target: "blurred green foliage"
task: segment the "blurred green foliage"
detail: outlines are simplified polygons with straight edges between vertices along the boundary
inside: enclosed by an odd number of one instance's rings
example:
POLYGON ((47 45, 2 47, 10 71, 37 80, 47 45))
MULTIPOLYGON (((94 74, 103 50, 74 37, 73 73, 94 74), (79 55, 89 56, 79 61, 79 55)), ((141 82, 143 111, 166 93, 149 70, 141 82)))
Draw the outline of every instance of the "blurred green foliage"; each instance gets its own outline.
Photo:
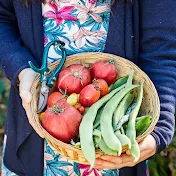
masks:
MULTIPOLYGON (((150 175, 151 176, 176 176, 176 132, 172 142, 168 148, 163 151, 155 157, 154 157, 149 161, 150 175)), ((3 128, 5 120, 7 109, 8 97, 10 86, 9 82, 3 75, 1 71, 0 72, 0 128, 3 128)))
POLYGON ((8 97, 10 86, 9 82, 4 76, 0 70, 0 127, 1 129, 4 125, 6 114, 7 109, 8 97))
POLYGON ((160 154, 158 155, 151 160, 149 161, 150 175, 155 176, 166 176, 171 175, 171 172, 168 166, 169 166, 169 161, 167 157, 166 159, 163 155, 162 157, 160 154))
POLYGON ((166 149, 156 156, 149 160, 150 176, 176 176, 176 129, 175 131, 175 135, 173 139, 171 144, 169 145, 167 149, 166 149))

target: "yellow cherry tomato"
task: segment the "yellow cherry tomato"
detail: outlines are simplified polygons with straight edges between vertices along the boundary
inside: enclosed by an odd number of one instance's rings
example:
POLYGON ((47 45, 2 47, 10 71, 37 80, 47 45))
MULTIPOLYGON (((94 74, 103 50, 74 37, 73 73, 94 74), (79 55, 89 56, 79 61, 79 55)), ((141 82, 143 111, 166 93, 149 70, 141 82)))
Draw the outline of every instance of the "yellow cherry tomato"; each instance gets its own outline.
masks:
POLYGON ((41 114, 40 112, 39 118, 41 122, 42 122, 42 121, 44 117, 44 112, 42 112, 41 114))
POLYGON ((78 103, 78 94, 74 93, 73 93, 72 94, 68 96, 67 101, 67 103, 74 106, 75 105, 78 103))

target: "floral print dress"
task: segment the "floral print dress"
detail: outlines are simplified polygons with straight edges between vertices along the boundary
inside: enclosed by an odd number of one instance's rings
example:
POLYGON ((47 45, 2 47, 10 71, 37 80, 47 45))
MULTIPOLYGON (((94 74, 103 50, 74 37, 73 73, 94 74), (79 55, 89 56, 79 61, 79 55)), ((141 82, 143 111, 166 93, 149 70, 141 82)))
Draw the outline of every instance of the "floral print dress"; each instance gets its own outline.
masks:
MULTIPOLYGON (((64 41, 67 55, 71 55, 83 52, 96 52, 104 50, 106 41, 109 24, 110 14, 110 6, 111 0, 57 0, 54 2, 48 1, 47 4, 43 4, 43 10, 44 40, 44 45, 51 41, 56 40, 64 41)), ((108 176, 118 176, 118 170, 103 170, 93 169, 89 171, 90 166, 77 163, 70 161, 63 157, 57 154, 49 145, 45 140, 45 154, 44 175, 49 176, 59 175, 64 176, 101 176, 99 175, 108 176)), ((61 51, 56 47, 52 47, 49 52, 48 59, 48 64, 56 60, 61 57, 61 51)))
MULTIPOLYGON (((44 45, 51 41, 56 40, 64 41, 67 54, 68 55, 84 52, 93 52, 103 51, 105 46, 109 24, 110 14, 110 0, 58 0, 54 2, 48 1, 47 4, 43 4, 43 15, 44 19, 43 23, 44 27, 44 37, 45 41, 44 45)), ((44 175, 49 175, 74 176, 78 175, 87 176, 97 176, 101 175, 108 176, 118 176, 118 170, 103 170, 93 169, 89 171, 90 166, 76 163, 69 161, 53 151, 47 142, 45 142, 45 164, 44 175)), ((61 51, 56 47, 50 49, 48 57, 48 62, 50 63, 56 60, 61 57, 61 51)))
MULTIPOLYGON (((55 2, 47 1, 47 4, 42 4, 43 21, 44 33, 44 45, 51 41, 57 40, 64 41, 67 54, 68 55, 84 52, 99 52, 104 50, 106 41, 109 24, 110 14, 110 6, 111 0, 56 0, 55 2)), ((55 152, 45 140, 44 161, 44 176, 118 176, 120 172, 116 169, 112 170, 103 170, 95 169, 89 170, 90 166, 77 163, 68 160, 55 152)), ((58 47, 55 46, 50 48, 48 56, 48 63, 51 63, 61 58, 61 52, 58 47)), ((7 176, 17 176, 13 173, 6 168, 2 162, 2 175, 7 176)), ((5 149, 5 142, 4 147, 5 149)))

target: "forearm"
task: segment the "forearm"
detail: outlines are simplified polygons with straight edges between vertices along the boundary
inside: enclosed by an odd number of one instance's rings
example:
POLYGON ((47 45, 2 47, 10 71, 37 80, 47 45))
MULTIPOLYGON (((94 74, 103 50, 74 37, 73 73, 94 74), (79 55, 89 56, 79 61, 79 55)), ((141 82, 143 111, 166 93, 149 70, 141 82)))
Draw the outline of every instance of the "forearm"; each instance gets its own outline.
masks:
POLYGON ((139 65, 149 76, 153 82, 156 88, 159 95, 161 106, 160 118, 152 134, 156 140, 158 149, 158 152, 164 149, 171 141, 174 133, 175 119, 174 115, 175 111, 176 101, 176 42, 176 20, 175 15, 173 15, 174 10, 176 7, 176 2, 172 0, 165 1, 163 0, 152 0, 148 1, 141 1, 140 5, 142 10, 140 14, 141 20, 140 32, 141 36, 140 45, 140 54, 139 65))
POLYGON ((12 83, 12 84, 16 84, 16 80, 21 70, 28 67, 28 61, 30 60, 34 63, 36 64, 34 57, 31 54, 23 45, 18 29, 17 23, 13 9, 12 1, 6 0, 1 0, 0 5, 0 67, 3 71, 7 77, 12 83))

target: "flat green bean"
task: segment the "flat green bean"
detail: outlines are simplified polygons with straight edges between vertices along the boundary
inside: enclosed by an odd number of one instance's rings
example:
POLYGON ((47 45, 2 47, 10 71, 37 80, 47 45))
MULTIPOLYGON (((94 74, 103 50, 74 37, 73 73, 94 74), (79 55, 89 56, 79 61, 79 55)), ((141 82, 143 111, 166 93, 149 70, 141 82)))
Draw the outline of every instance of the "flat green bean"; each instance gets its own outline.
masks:
POLYGON ((126 86, 124 85, 122 85, 122 86, 114 90, 99 100, 90 107, 83 117, 82 121, 79 128, 80 140, 81 144, 81 148, 86 159, 90 162, 91 166, 90 169, 93 168, 95 161, 96 156, 95 153, 95 148, 93 140, 93 125, 98 109, 105 103, 110 99, 119 91, 126 86))
POLYGON ((135 127, 136 119, 137 116, 142 102, 143 94, 143 90, 144 80, 142 80, 140 85, 137 99, 135 108, 134 108, 130 114, 130 116, 126 131, 126 135, 128 136, 130 140, 132 145, 130 151, 130 152, 134 158, 134 162, 138 161, 140 156, 140 151, 139 146, 136 140, 136 131, 135 127))
MULTIPOLYGON (((142 122, 144 119, 150 117, 148 118, 152 119, 152 117, 147 115, 145 116, 141 116, 136 118, 136 126, 136 130, 139 130, 137 128, 138 128, 137 124, 142 122)), ((123 129, 120 130, 124 130, 125 129, 126 131, 128 123, 129 122, 125 122, 122 127, 123 129)), ((116 130, 116 129, 115 128, 115 130, 116 130)))
POLYGON ((110 91, 111 91, 127 83, 128 77, 130 76, 127 75, 125 76, 124 76, 120 78, 111 86, 110 87, 110 91))
POLYGON ((103 111, 104 106, 102 106, 98 111, 95 119, 93 127, 94 129, 98 127, 100 124, 100 118, 103 111))
POLYGON ((99 137, 95 136, 94 138, 96 143, 97 143, 100 149, 106 154, 110 155, 117 156, 117 151, 115 151, 109 148, 104 141, 104 139, 102 138, 100 139, 99 137))
POLYGON ((114 132, 114 130, 112 124, 112 120, 113 114, 118 105, 124 96, 130 91, 135 88, 139 86, 140 85, 132 85, 132 86, 125 88, 120 91, 109 100, 106 104, 103 110, 103 112, 100 119, 100 124, 102 135, 104 139, 107 146, 113 150, 117 150, 118 151, 118 155, 120 156, 122 151, 122 147, 120 142, 116 136, 114 132))
POLYGON ((136 118, 136 123, 139 121, 144 120, 142 119, 148 118, 152 119, 153 118, 149 115, 144 115, 146 116, 141 116, 136 118))
POLYGON ((121 118, 122 117, 124 116, 128 108, 132 102, 134 98, 134 96, 133 92, 128 92, 130 93, 127 93, 118 106, 115 111, 113 115, 113 128, 115 129, 118 123, 121 118))
POLYGON ((132 84, 134 74, 134 70, 132 70, 129 75, 129 77, 125 86, 125 88, 130 87, 132 84))
POLYGON ((115 133, 115 134, 119 140, 122 146, 126 146, 127 144, 129 150, 130 148, 131 150, 131 141, 130 140, 126 135, 122 134, 121 134, 120 130, 117 130, 115 133))
POLYGON ((148 128, 152 121, 152 117, 147 115, 148 116, 139 117, 139 118, 136 122, 136 130, 137 136, 142 135, 148 128))

